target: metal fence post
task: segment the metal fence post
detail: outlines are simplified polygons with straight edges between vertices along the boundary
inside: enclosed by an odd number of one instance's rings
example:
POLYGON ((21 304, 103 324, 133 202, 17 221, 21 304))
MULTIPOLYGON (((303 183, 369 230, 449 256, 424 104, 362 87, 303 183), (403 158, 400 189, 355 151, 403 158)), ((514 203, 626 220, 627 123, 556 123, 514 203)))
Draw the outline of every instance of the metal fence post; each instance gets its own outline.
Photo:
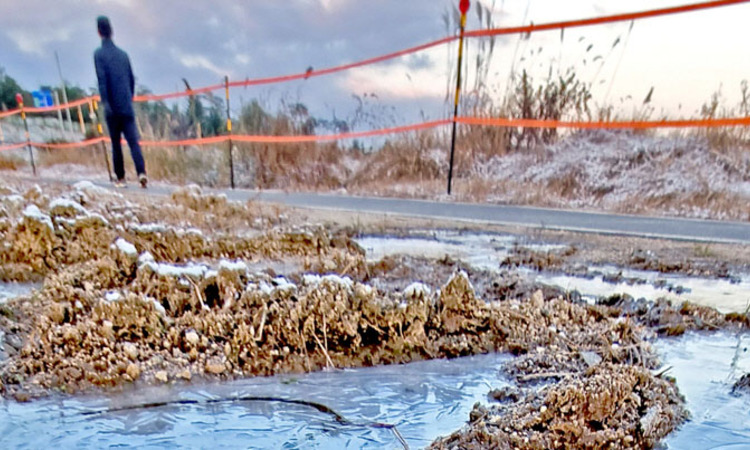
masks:
MULTIPOLYGON (((64 123, 63 125, 62 109, 58 109, 57 112, 58 120, 61 132, 64 137, 65 132, 64 123)), ((57 90, 55 90, 54 93, 54 97, 55 105, 59 107, 60 105, 60 101, 59 94, 57 90)))

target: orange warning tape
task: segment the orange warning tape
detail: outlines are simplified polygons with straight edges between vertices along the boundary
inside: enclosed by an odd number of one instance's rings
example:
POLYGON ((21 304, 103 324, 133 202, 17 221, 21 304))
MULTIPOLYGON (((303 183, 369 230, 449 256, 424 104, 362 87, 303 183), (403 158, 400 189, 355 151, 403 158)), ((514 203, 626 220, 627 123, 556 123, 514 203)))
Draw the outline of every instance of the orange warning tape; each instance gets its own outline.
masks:
MULTIPOLYGON (((715 0, 705 2, 665 8, 593 18, 533 25, 470 31, 465 33, 465 37, 481 37, 522 33, 596 25, 624 21, 702 10, 750 2, 750 0, 715 0)), ((229 87, 243 87, 284 82, 331 74, 396 58, 448 43, 458 39, 458 36, 451 36, 380 56, 342 65, 319 70, 313 70, 302 73, 240 81, 230 82, 229 87)), ((156 101, 173 98, 196 95, 225 88, 225 84, 216 84, 196 89, 162 94, 154 94, 144 95, 133 97, 136 102, 156 101)), ((73 107, 87 103, 92 100, 98 100, 100 96, 91 96, 71 103, 41 108, 26 108, 27 113, 50 112, 73 107)), ((0 113, 0 119, 20 113, 20 108, 0 113)))
POLYGON ((171 147, 180 146, 201 145, 221 143, 226 142, 230 136, 223 135, 223 136, 208 137, 197 139, 192 139, 172 141, 141 141, 140 144, 143 147, 171 147))
POLYGON ((86 104, 93 99, 98 99, 98 96, 93 96, 84 98, 65 104, 58 105, 45 107, 26 107, 25 110, 27 114, 32 113, 38 113, 53 112, 67 108, 71 108, 86 104))
MULTIPOLYGON (((693 119, 650 121, 599 121, 591 122, 524 119, 467 117, 460 116, 455 119, 457 123, 468 125, 507 127, 544 128, 607 129, 644 129, 667 128, 706 128, 750 126, 750 116, 718 119, 693 119)), ((440 127, 450 125, 452 120, 444 119, 403 126, 357 132, 353 132, 325 135, 279 136, 257 135, 228 135, 172 141, 151 141, 145 140, 140 142, 141 147, 169 147, 217 144, 229 141, 251 143, 303 143, 332 141, 380 136, 440 127)), ((47 149, 70 149, 90 146, 103 142, 111 142, 108 137, 99 137, 80 142, 55 144, 31 142, 32 147, 47 149)), ((0 147, 0 151, 19 149, 28 144, 20 143, 0 147)))
POLYGON ((302 73, 288 75, 241 81, 229 82, 230 87, 242 87, 291 81, 330 74, 377 63, 414 53, 451 42, 457 39, 455 35, 423 44, 380 56, 351 63, 319 70, 314 70, 302 73))
POLYGON ((598 121, 592 122, 522 119, 498 118, 458 117, 455 121, 460 124, 506 127, 545 128, 605 129, 645 129, 668 128, 709 128, 743 126, 750 125, 750 117, 715 119, 695 119, 648 121, 598 121))
POLYGON ((190 90, 180 91, 164 94, 152 94, 136 96, 133 98, 134 102, 160 101, 166 99, 180 97, 197 95, 208 92, 218 90, 224 88, 224 83, 218 84, 190 90))
POLYGON ((98 138, 89 139, 84 141, 68 143, 45 143, 31 142, 32 146, 37 148, 54 150, 53 149, 63 150, 61 149, 67 149, 80 148, 90 146, 97 144, 101 142, 109 141, 109 139, 104 137, 96 137, 98 138))
POLYGON ((450 124, 450 120, 447 119, 403 126, 359 132, 354 132, 324 135, 280 136, 254 135, 238 135, 234 134, 197 139, 193 139, 176 141, 142 141, 140 146, 147 147, 166 147, 213 144, 226 142, 230 140, 234 142, 255 143, 294 143, 319 142, 361 138, 403 133, 406 132, 438 127, 450 124))
POLYGON ((403 126, 359 132, 353 132, 329 135, 278 136, 242 135, 235 135, 231 136, 232 141, 260 143, 294 143, 331 141, 379 136, 415 131, 448 125, 452 123, 449 119, 444 119, 403 126))
POLYGON ((16 144, 12 144, 4 146, 0 146, 0 151, 6 151, 18 149, 25 147, 28 144, 24 143, 20 143, 16 144))
POLYGON ((466 33, 466 37, 483 37, 509 34, 528 33, 536 31, 542 31, 587 26, 640 19, 708 9, 739 4, 746 3, 750 0, 716 0, 705 2, 692 4, 651 10, 639 12, 619 14, 594 18, 567 21, 555 22, 543 24, 492 29, 471 31, 466 33))
MULTIPOLYGON (((544 24, 473 31, 465 33, 465 37, 477 37, 510 34, 526 33, 537 31, 587 26, 681 13, 750 2, 750 0, 714 0, 706 2, 667 8, 593 18, 544 24)), ((458 39, 458 36, 451 36, 380 56, 351 63, 319 70, 313 70, 302 73, 240 81, 229 82, 229 87, 244 87, 292 81, 330 74, 377 63, 407 55, 452 42, 458 39)), ((223 83, 195 90, 176 92, 168 94, 137 97, 135 101, 158 100, 189 95, 194 95, 223 88, 223 83)))
POLYGON ((15 110, 4 111, 0 111, 0 118, 10 117, 11 116, 15 115, 20 114, 21 110, 19 109, 13 109, 15 110))

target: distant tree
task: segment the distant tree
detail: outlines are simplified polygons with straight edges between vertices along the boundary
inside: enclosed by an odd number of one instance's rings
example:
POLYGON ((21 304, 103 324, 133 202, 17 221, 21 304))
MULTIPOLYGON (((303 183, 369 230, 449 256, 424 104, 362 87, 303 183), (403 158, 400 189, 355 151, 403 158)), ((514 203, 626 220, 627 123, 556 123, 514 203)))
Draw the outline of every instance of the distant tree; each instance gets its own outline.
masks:
POLYGON ((226 131, 224 114, 222 112, 222 102, 217 98, 208 110, 208 113, 201 119, 201 125, 205 136, 216 136, 222 134, 226 131))
POLYGON ((13 109, 18 106, 15 97, 17 93, 22 93, 25 103, 30 104, 32 98, 31 95, 28 91, 23 90, 13 78, 7 75, 4 68, 0 67, 0 109, 13 109))
MULTIPOLYGON (((150 102, 141 102, 135 103, 136 112, 144 132, 150 135, 161 139, 170 138, 171 130, 171 125, 173 114, 163 101, 150 102)), ((153 92, 146 87, 138 85, 136 91, 136 95, 148 95, 153 92)))
POLYGON ((253 100, 252 102, 243 106, 240 117, 240 122, 245 132, 252 134, 271 134, 272 130, 272 123, 273 119, 271 115, 264 110, 257 100, 253 100))
MULTIPOLYGON (((88 96, 87 92, 79 86, 75 85, 66 85, 66 91, 69 103, 83 98, 88 96)), ((62 98, 61 89, 55 89, 60 93, 60 97, 62 98)))
POLYGON ((310 116, 307 106, 302 103, 294 103, 288 106, 288 113, 291 117, 295 132, 304 135, 311 135, 315 134, 315 129, 317 122, 315 118, 310 116))

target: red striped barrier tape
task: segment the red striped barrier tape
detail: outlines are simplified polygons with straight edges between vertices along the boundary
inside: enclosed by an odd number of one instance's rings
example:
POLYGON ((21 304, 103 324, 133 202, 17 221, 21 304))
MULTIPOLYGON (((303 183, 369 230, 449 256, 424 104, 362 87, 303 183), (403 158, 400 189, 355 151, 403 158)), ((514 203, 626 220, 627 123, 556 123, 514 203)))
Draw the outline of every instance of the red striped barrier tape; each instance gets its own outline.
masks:
POLYGON ((645 121, 599 121, 593 122, 521 119, 499 118, 457 117, 456 122, 461 124, 472 125, 504 127, 545 128, 605 129, 646 129, 669 128, 709 128, 743 126, 750 126, 750 117, 725 118, 721 119, 692 119, 645 121))
MULTIPOLYGON (((465 33, 465 37, 482 37, 533 32, 595 25, 634 20, 734 5, 750 2, 750 0, 714 0, 694 4, 593 18, 533 25, 470 31, 465 33)), ((406 49, 367 59, 356 62, 323 69, 287 75, 230 82, 229 87, 243 87, 291 81, 326 75, 389 60, 448 43, 459 38, 456 36, 451 36, 406 49)), ((180 97, 196 95, 225 88, 225 84, 216 84, 196 89, 160 94, 139 95, 133 99, 137 102, 156 101, 180 97)), ((92 100, 98 100, 99 96, 92 96, 66 104, 41 108, 26 108, 27 113, 51 112, 84 104, 92 100)), ((20 108, 0 113, 0 118, 8 117, 20 113, 20 108)))
MULTIPOLYGON (((715 119, 690 119, 647 121, 599 121, 591 122, 502 118, 457 117, 456 122, 463 125, 507 127, 588 129, 646 129, 669 128, 706 128, 750 126, 750 117, 742 117, 715 119)), ((218 144, 228 141, 250 143, 307 143, 333 141, 389 135, 434 128, 450 125, 453 121, 445 119, 403 126, 357 132, 323 135, 279 136, 257 135, 228 135, 172 141, 156 141, 144 140, 140 142, 142 147, 169 147, 218 144)), ((108 137, 97 137, 86 141, 69 143, 45 143, 31 142, 32 146, 40 149, 59 150, 88 147, 103 142, 111 142, 108 137)), ((27 145, 25 142, 0 147, 0 151, 19 149, 27 145)))
POLYGON ((21 149, 27 145, 26 143, 19 143, 17 144, 13 144, 2 146, 0 146, 0 152, 3 151, 8 151, 17 149, 21 149))
POLYGON ((483 37, 501 35, 525 33, 597 25, 625 21, 696 11, 746 3, 750 0, 715 0, 712 1, 645 11, 612 15, 594 18, 565 21, 542 24, 471 31, 466 33, 466 37, 483 37))

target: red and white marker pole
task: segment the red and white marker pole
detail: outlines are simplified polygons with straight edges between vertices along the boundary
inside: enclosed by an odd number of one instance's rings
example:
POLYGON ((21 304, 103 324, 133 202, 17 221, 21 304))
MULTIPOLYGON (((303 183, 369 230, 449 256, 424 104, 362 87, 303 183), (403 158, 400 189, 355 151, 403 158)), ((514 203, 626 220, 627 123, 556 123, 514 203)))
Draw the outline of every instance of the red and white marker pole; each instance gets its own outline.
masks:
POLYGON ((24 123, 26 141, 33 173, 36 177, 36 170, 32 147, 31 146, 30 136, 24 104, 23 97, 21 93, 16 93, 16 101, 18 106, 21 110, 21 116, 24 123))
POLYGON ((460 32, 458 60, 457 79, 455 95, 453 121, 452 138, 450 158, 447 192, 451 196, 455 148, 456 140, 456 131, 457 125, 456 120, 458 113, 460 95, 460 91, 462 79, 461 73, 462 67, 464 37, 466 22, 466 15, 470 7, 470 0, 460 0, 459 9, 461 13, 460 32))

